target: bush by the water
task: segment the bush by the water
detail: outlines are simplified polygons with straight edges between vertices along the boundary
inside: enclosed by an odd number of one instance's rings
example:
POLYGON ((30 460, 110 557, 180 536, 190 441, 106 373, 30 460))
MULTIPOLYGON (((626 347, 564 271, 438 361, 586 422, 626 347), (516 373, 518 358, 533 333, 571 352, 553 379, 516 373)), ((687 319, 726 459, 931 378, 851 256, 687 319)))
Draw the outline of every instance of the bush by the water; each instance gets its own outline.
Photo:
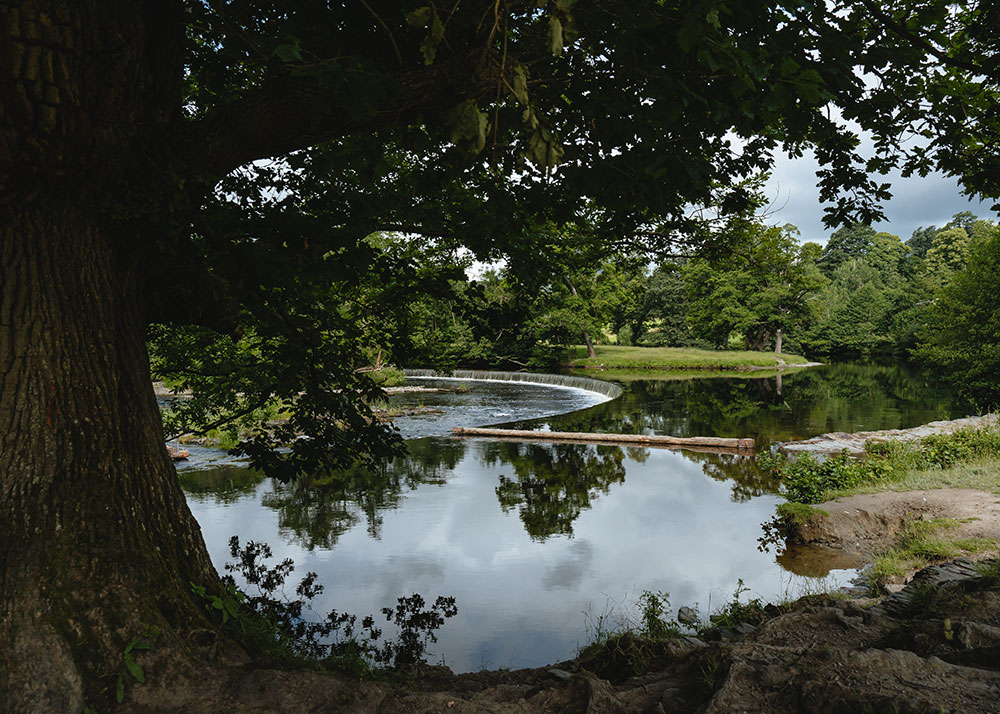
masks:
POLYGON ((980 458, 1000 456, 1000 427, 995 426, 979 429, 964 429, 953 432, 930 435, 913 442, 888 441, 867 443, 865 455, 860 458, 852 457, 847 450, 824 458, 804 454, 793 459, 782 456, 762 455, 758 460, 761 466, 771 471, 782 480, 785 496, 790 501, 801 503, 818 503, 828 499, 831 493, 864 485, 897 480, 908 472, 936 468, 943 468, 980 458))
POLYGON ((324 617, 314 620, 308 618, 311 603, 324 589, 316 580, 316 573, 310 571, 294 589, 299 598, 292 600, 284 594, 285 582, 294 569, 292 559, 286 559, 271 567, 266 561, 273 555, 268 544, 251 541, 242 547, 237 536, 230 538, 230 553, 236 560, 225 565, 227 572, 239 574, 246 582, 247 592, 240 590, 232 574, 223 577, 223 590, 217 594, 200 585, 191 583, 192 593, 203 600, 206 610, 218 618, 216 622, 261 662, 274 666, 303 666, 336 669, 355 676, 363 676, 381 668, 402 669, 423 661, 429 644, 437 641, 436 634, 448 618, 457 615, 456 598, 440 596, 429 606, 419 594, 398 598, 395 607, 380 608, 387 624, 396 627, 396 638, 383 638, 383 632, 372 615, 365 616, 359 625, 356 615, 332 611, 324 617))

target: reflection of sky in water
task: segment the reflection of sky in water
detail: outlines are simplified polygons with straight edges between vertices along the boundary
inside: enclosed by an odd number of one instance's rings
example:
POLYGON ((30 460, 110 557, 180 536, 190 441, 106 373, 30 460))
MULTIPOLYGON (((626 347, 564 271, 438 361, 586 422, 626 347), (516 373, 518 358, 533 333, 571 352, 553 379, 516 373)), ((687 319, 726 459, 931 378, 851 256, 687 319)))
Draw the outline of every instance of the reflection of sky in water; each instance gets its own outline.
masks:
MULTIPOLYGON (((799 592, 809 580, 785 573, 775 562, 775 555, 757 551, 760 523, 772 517, 778 498, 768 494, 737 503, 732 498, 732 482, 714 480, 702 474, 702 465, 677 452, 652 450, 643 464, 625 456, 625 482, 611 484, 609 493, 596 495, 573 523, 573 535, 531 540, 520 520, 518 507, 503 513, 495 492, 501 475, 514 476, 512 465, 499 458, 483 459, 489 442, 473 441, 443 485, 425 484, 404 493, 400 508, 379 513, 383 520, 378 540, 367 534, 365 518, 341 535, 334 549, 307 551, 291 533, 279 533, 277 512, 259 507, 261 496, 272 488, 267 480, 245 499, 224 506, 204 497, 191 502, 217 567, 228 560, 227 540, 234 534, 271 544, 276 558, 292 557, 299 575, 314 569, 327 590, 316 602, 319 614, 332 608, 364 615, 394 603, 396 597, 419 592, 430 602, 438 595, 455 595, 460 613, 441 629, 431 662, 443 661, 459 671, 510 666, 535 666, 567 659, 587 640, 587 619, 615 609, 617 603, 634 601, 643 589, 667 591, 673 606, 698 604, 703 615, 730 599, 740 577, 750 590, 749 596, 772 600, 799 592)), ((841 583, 852 573, 837 570, 841 583)))

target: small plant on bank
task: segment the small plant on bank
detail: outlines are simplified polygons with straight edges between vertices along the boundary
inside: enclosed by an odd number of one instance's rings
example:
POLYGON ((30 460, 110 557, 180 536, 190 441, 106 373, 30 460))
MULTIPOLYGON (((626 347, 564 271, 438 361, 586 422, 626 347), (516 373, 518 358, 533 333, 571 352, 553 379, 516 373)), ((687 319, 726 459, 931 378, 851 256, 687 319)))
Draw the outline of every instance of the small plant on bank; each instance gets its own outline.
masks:
POLYGON ((669 643, 682 635, 680 626, 669 617, 669 595, 661 591, 646 590, 639 597, 635 605, 617 613, 603 613, 591 621, 594 641, 580 651, 579 656, 587 668, 614 683, 620 683, 633 676, 644 674, 669 657, 669 643))
POLYGON ((709 616, 710 624, 709 629, 721 627, 734 628, 742 624, 748 624, 755 627, 771 617, 766 610, 764 603, 758 598, 753 598, 744 603, 740 601, 741 596, 749 591, 742 579, 739 579, 731 601, 714 613, 709 616))
POLYGON ((829 516, 828 512, 808 504, 789 501, 777 505, 776 514, 772 519, 761 524, 763 534, 758 540, 758 551, 767 552, 772 546, 782 546, 792 537, 796 530, 811 519, 818 516, 829 516))

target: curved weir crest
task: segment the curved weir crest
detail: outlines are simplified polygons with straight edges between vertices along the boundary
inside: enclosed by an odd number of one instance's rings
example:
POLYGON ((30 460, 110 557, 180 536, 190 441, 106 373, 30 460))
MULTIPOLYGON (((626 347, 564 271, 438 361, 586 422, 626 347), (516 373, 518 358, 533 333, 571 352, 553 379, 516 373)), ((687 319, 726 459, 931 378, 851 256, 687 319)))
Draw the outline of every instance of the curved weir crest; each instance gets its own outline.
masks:
POLYGON ((617 384, 585 377, 540 373, 476 370, 456 370, 449 372, 443 372, 427 369, 403 369, 404 375, 409 378, 447 379, 477 381, 521 382, 523 383, 583 390, 603 395, 607 402, 621 396, 623 389, 617 384))

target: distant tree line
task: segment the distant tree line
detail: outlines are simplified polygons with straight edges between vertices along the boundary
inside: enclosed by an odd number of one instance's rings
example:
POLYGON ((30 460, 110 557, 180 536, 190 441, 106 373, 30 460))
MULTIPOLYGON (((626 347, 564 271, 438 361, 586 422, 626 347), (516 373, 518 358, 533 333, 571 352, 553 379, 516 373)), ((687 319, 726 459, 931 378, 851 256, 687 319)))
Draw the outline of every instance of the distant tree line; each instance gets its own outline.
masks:
POLYGON ((513 368, 550 366, 559 362, 563 346, 585 341, 631 345, 778 350, 824 359, 887 357, 922 360, 958 374, 966 391, 989 403, 997 402, 992 376, 1000 372, 1000 315, 995 298, 1000 287, 1000 241, 995 223, 962 211, 943 227, 921 227, 907 240, 860 223, 833 232, 826 245, 799 243, 795 226, 772 226, 752 217, 731 221, 715 242, 689 255, 680 253, 652 262, 640 253, 588 254, 578 226, 550 229, 532 257, 487 270, 472 281, 458 279, 410 301, 384 335, 398 361, 445 368, 459 364, 513 368))

